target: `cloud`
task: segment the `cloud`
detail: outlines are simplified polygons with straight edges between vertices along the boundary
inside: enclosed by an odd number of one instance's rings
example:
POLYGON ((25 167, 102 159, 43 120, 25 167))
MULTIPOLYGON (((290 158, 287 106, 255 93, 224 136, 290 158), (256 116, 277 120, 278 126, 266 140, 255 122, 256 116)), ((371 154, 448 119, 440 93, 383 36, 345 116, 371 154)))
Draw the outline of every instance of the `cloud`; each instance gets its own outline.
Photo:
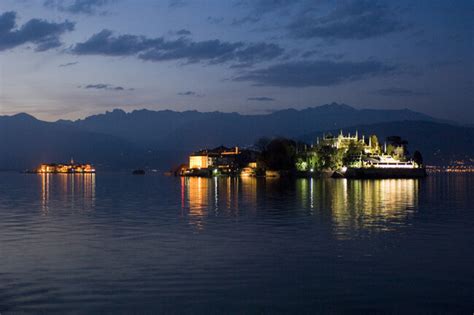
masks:
POLYGON ((311 51, 306 51, 301 54, 301 58, 309 58, 315 56, 313 55, 321 54, 321 51, 317 50, 309 50, 311 51))
MULTIPOLYGON (((241 0, 237 2, 237 6, 251 7, 253 16, 259 16, 279 10, 287 10, 289 7, 301 4, 306 4, 310 3, 315 0, 241 0)), ((251 19, 247 22, 253 22, 251 19)))
POLYGON ((231 25, 235 26, 239 26, 248 23, 255 23, 259 22, 261 18, 258 16, 254 16, 250 15, 242 18, 234 18, 232 21, 231 25))
POLYGON ((249 101, 261 101, 263 102, 272 101, 276 100, 274 98, 266 97, 250 97, 246 99, 249 101))
POLYGON ((196 42, 181 40, 160 44, 147 51, 140 54, 139 58, 144 60, 153 61, 180 60, 181 59, 189 63, 194 63, 202 61, 208 61, 214 63, 220 63, 228 61, 233 58, 233 53, 243 46, 243 44, 238 42, 236 43, 225 42, 218 40, 209 40, 198 42, 196 42))
POLYGON ((222 17, 215 17, 209 16, 208 15, 207 20, 210 24, 221 24, 224 20, 224 18, 222 17))
POLYGON ((241 69, 251 67, 254 65, 251 63, 237 63, 230 66, 231 69, 241 69))
POLYGON ((305 61, 291 62, 273 65, 267 68, 248 71, 232 79, 235 81, 248 81, 253 82, 257 85, 262 86, 297 87, 324 86, 331 86, 341 84, 347 82, 355 81, 377 76, 389 74, 395 70, 395 66, 386 65, 376 61, 372 61, 352 62, 348 61, 338 62, 329 60, 323 61, 305 61))
POLYGON ((191 31, 190 31, 186 29, 182 29, 176 32, 177 36, 178 35, 184 36, 191 35, 191 31))
POLYGON ((196 93, 198 92, 190 91, 184 91, 186 92, 181 92, 177 93, 177 95, 184 96, 188 96, 203 97, 204 95, 196 93))
POLYGON ((74 14, 86 14, 90 15, 98 13, 98 8, 102 7, 117 0, 45 0, 44 5, 49 8, 53 8, 63 12, 66 12, 74 14))
POLYGON ((261 43, 257 43, 248 45, 244 48, 237 51, 235 55, 239 62, 253 62, 271 60, 282 55, 284 53, 284 49, 275 44, 271 43, 272 44, 260 42, 261 43))
POLYGON ((284 50, 276 44, 259 43, 253 44, 246 44, 242 42, 229 42, 217 40, 211 40, 195 42, 184 40, 180 40, 172 42, 167 42, 162 45, 158 45, 142 53, 138 57, 143 60, 152 61, 182 60, 188 63, 206 62, 210 64, 219 64, 228 62, 253 63, 264 61, 271 60, 281 55, 284 50))
POLYGON ((100 83, 98 84, 90 84, 83 87, 81 85, 80 88, 87 89, 105 90, 114 91, 122 91, 127 90, 131 91, 135 89, 131 88, 125 89, 124 87, 120 86, 115 86, 110 84, 106 84, 100 83))
POLYGON ((210 64, 216 64, 228 62, 253 63, 271 60, 283 54, 284 50, 278 45, 271 43, 257 43, 229 42, 218 40, 193 41, 187 38, 182 37, 172 40, 167 40, 162 37, 154 38, 148 38, 144 36, 130 35, 124 35, 114 36, 111 30, 104 30, 92 36, 85 42, 76 44, 72 49, 72 53, 79 55, 131 56, 135 56, 143 60, 157 62, 162 61, 179 60, 188 63, 206 62, 210 64))
POLYGON ((309 50, 311 51, 307 51, 300 54, 301 58, 306 59, 308 59, 313 57, 316 55, 320 55, 318 56, 322 59, 327 59, 340 60, 346 55, 342 53, 323 53, 323 51, 319 50, 309 50))
POLYGON ((16 28, 16 12, 11 11, 0 14, 0 51, 8 50, 27 43, 35 44, 35 51, 44 51, 61 46, 62 44, 60 40, 61 35, 74 29, 74 23, 67 21, 60 23, 49 22, 41 19, 31 19, 21 26, 16 28))
POLYGON ((238 26, 245 24, 254 24, 259 22, 267 15, 272 14, 276 14, 284 18, 272 19, 272 24, 279 20, 285 20, 292 15, 294 11, 299 11, 306 12, 315 8, 319 3, 319 1, 313 0, 240 0, 236 2, 236 6, 250 9, 249 14, 240 18, 234 18, 231 25, 238 26))
POLYGON ((189 4, 188 3, 186 0, 169 0, 168 6, 171 8, 178 8, 183 7, 189 4))
POLYGON ((97 55, 120 56, 129 56, 163 43, 163 39, 159 39, 154 41, 148 40, 143 36, 127 35, 121 35, 117 37, 112 37, 112 31, 108 30, 102 30, 102 31, 92 36, 85 42, 76 44, 73 49, 72 52, 79 55, 97 55))
POLYGON ((72 66, 78 64, 78 62, 68 62, 70 63, 61 64, 57 67, 67 67, 72 66))
POLYGON ((260 43, 254 43, 248 44, 241 42, 228 42, 217 40, 211 40, 196 42, 179 39, 180 40, 169 42, 163 42, 157 45, 153 45, 153 48, 147 50, 138 56, 141 60, 156 61, 182 60, 188 63, 206 62, 210 64, 219 64, 229 62, 235 62, 239 64, 249 66, 257 62, 267 61, 272 60, 283 54, 284 50, 276 44, 260 43))
POLYGON ((426 93, 409 89, 400 88, 394 87, 390 87, 392 88, 380 89, 373 92, 373 93, 378 95, 385 96, 393 96, 397 97, 398 96, 402 97, 409 96, 415 96, 426 95, 426 93))
POLYGON ((300 39, 320 38, 330 41, 345 39, 367 39, 403 30, 407 27, 398 18, 399 11, 389 6, 391 2, 379 0, 348 0, 340 1, 308 0, 238 0, 236 5, 250 9, 248 14, 233 20, 232 25, 253 24, 264 22, 273 26, 259 29, 264 31, 284 28, 290 37, 300 39), (330 10, 326 14, 328 6, 330 10))
POLYGON ((322 38, 331 40, 344 39, 363 39, 375 37, 402 30, 405 28, 396 17, 396 12, 380 1, 364 0, 343 1, 331 12, 327 15, 320 17, 314 17, 315 11, 311 10, 307 10, 298 16, 289 24, 288 29, 291 36, 304 39, 313 38, 322 38))

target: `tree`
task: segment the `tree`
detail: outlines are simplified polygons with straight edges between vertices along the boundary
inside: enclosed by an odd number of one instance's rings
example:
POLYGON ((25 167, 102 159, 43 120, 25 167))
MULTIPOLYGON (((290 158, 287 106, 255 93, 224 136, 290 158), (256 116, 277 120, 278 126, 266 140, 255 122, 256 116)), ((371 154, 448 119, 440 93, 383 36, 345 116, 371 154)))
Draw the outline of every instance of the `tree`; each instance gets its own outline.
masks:
POLYGON ((371 148, 373 153, 379 153, 380 149, 380 148, 377 136, 375 135, 371 135, 370 138, 371 148))
POLYGON ((403 139, 399 136, 390 136, 386 138, 387 142, 393 144, 395 146, 407 146, 409 142, 403 139))
POLYGON ((258 139, 255 144, 254 146, 261 152, 263 152, 267 150, 267 147, 271 140, 269 138, 263 137, 259 139, 258 139))
POLYGON ((273 170, 294 170, 296 162, 296 143, 291 140, 283 138, 278 138, 270 141, 266 147, 266 151, 263 152, 262 157, 265 164, 268 169, 273 170))
POLYGON ((322 162, 320 157, 317 153, 316 150, 312 150, 310 153, 309 160, 308 158, 309 164, 309 168, 311 168, 314 170, 321 170, 322 168, 322 162))
POLYGON ((317 155, 319 159, 319 169, 328 169, 335 170, 341 168, 343 163, 342 163, 344 151, 331 146, 324 145, 322 146, 318 146, 316 150, 317 155))
POLYGON ((398 151, 396 152, 400 152, 400 150, 394 150, 397 148, 401 148, 402 150, 401 156, 409 154, 408 153, 407 147, 409 142, 403 139, 399 136, 390 136, 386 138, 386 140, 387 142, 394 147, 394 148, 393 152, 398 151))
POLYGON ((421 166, 423 165, 423 159, 422 155, 419 151, 415 151, 413 157, 414 162, 418 165, 421 166))
POLYGON ((309 169, 309 165, 307 156, 302 154, 299 154, 296 160, 296 169, 299 171, 306 171, 309 169))
POLYGON ((386 139, 387 142, 392 144, 396 146, 399 146, 401 144, 402 140, 400 136, 388 136, 386 139))
POLYGON ((387 147, 387 152, 385 152, 389 155, 393 156, 395 151, 395 147, 391 144, 388 144, 387 147))
POLYGON ((361 143, 357 141, 351 141, 346 152, 344 154, 342 160, 343 165, 347 165, 351 163, 354 159, 364 153, 364 145, 361 143))
POLYGON ((319 158, 315 149, 306 147, 302 150, 301 148, 297 150, 296 157, 296 169, 299 171, 319 170, 319 158))

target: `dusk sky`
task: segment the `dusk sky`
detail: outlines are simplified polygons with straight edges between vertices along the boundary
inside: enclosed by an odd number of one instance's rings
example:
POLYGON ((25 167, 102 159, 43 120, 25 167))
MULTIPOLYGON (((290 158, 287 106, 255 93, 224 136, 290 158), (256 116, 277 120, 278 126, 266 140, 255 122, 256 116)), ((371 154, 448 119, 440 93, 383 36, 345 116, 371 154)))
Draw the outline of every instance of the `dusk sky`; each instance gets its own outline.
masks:
POLYGON ((117 108, 128 111, 144 108, 158 110, 162 109, 237 112, 248 114, 261 114, 284 108, 303 108, 335 102, 348 104, 357 108, 397 109, 408 108, 438 117, 465 123, 474 123, 474 21, 474 4, 472 0, 446 1, 384 1, 254 0, 202 1, 180 0, 0 0, 0 115, 26 112, 44 120, 75 119, 117 108))

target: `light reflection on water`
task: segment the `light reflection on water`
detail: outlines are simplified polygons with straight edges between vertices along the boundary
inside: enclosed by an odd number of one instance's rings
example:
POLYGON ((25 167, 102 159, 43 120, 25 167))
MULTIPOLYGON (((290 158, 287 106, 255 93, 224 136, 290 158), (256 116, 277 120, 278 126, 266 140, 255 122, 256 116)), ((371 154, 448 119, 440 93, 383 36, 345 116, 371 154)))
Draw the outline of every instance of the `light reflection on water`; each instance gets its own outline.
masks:
POLYGON ((72 209, 93 210, 95 206, 95 174, 37 174, 41 183, 41 203, 42 213, 46 215, 50 209, 51 196, 54 200, 59 200, 72 209))
MULTIPOLYGON (((417 206, 420 181, 416 179, 382 180, 357 180, 309 179, 281 180, 246 177, 242 178, 180 178, 180 202, 181 214, 188 216, 190 223, 203 230, 206 220, 211 216, 225 216, 232 217, 256 215, 267 209, 265 203, 270 202, 271 207, 277 205, 280 198, 285 205, 285 211, 279 214, 298 213, 308 215, 330 215, 336 234, 342 237, 346 230, 370 228, 377 230, 390 230, 410 218, 417 206)), ((41 184, 41 212, 47 215, 52 205, 60 203, 62 208, 68 208, 72 210, 94 210, 96 199, 96 175, 41 174, 37 177, 41 184)), ((350 230, 346 236, 351 235, 350 230)))
POLYGON ((299 210, 309 215, 323 215, 329 213, 333 221, 335 234, 341 238, 351 237, 353 230, 362 229, 369 229, 380 231, 387 231, 403 225, 411 216, 417 205, 419 189, 419 179, 387 179, 381 180, 311 179, 279 180, 248 177, 240 178, 211 178, 189 177, 181 179, 181 206, 183 210, 188 210, 189 219, 191 224, 196 226, 199 230, 204 229, 206 218, 211 215, 218 215, 239 216, 240 206, 246 211, 244 215, 256 214, 259 205, 257 201, 267 198, 274 199, 275 195, 286 196, 292 201, 293 207, 287 210, 299 210), (282 185, 287 185, 288 191, 280 191, 282 185))
POLYGON ((421 180, 270 179, 258 178, 180 178, 157 176, 132 176, 127 174, 67 175, 28 175, 0 173, 0 311, 104 313, 134 313, 147 311, 154 313, 299 313, 396 312, 471 312, 474 287, 474 225, 474 196, 472 192, 474 176, 434 176, 421 180))

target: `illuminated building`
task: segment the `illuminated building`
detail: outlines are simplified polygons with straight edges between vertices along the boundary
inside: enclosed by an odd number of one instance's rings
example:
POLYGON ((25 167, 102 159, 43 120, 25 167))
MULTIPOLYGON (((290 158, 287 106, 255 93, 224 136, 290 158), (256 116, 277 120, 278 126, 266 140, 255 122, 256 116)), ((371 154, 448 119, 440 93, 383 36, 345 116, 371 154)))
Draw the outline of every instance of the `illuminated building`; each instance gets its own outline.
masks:
POLYGON ((357 130, 354 136, 351 136, 350 132, 346 137, 342 132, 342 129, 340 133, 337 137, 336 137, 329 134, 323 134, 323 138, 321 139, 317 138, 317 144, 326 145, 328 145, 338 149, 344 149, 348 148, 352 141, 353 142, 359 142, 366 146, 365 142, 365 138, 363 135, 362 139, 358 139, 358 132, 357 130))
POLYGON ((214 167, 231 167, 241 153, 237 147, 231 149, 221 146, 211 150, 207 149, 195 152, 189 158, 189 169, 202 169, 214 167))
MULTIPOLYGON (((357 144, 362 146, 364 153, 369 154, 375 154, 376 149, 380 149, 372 147, 371 137, 367 137, 367 142, 364 134, 360 139, 356 130, 355 135, 351 136, 350 132, 347 136, 343 134, 342 129, 337 137, 330 134, 323 134, 323 139, 317 138, 317 145, 328 146, 338 149, 347 150, 351 144, 357 144)), ((384 148, 387 146, 385 144, 384 148)))
POLYGON ((242 168, 240 175, 244 177, 255 176, 256 176, 257 170, 257 162, 250 162, 246 167, 242 168))
POLYGON ((195 156, 193 155, 189 157, 189 168, 192 169, 198 169, 209 168, 207 167, 211 164, 209 162, 213 163, 212 162, 212 161, 213 160, 209 161, 211 159, 207 156, 209 155, 197 155, 195 156))
POLYGON ((249 150, 240 150, 239 147, 229 148, 222 146, 212 149, 206 149, 195 152, 189 156, 189 167, 181 174, 191 176, 209 176, 221 174, 234 175, 238 174, 245 167, 248 173, 248 168, 256 167, 256 153, 249 150))

